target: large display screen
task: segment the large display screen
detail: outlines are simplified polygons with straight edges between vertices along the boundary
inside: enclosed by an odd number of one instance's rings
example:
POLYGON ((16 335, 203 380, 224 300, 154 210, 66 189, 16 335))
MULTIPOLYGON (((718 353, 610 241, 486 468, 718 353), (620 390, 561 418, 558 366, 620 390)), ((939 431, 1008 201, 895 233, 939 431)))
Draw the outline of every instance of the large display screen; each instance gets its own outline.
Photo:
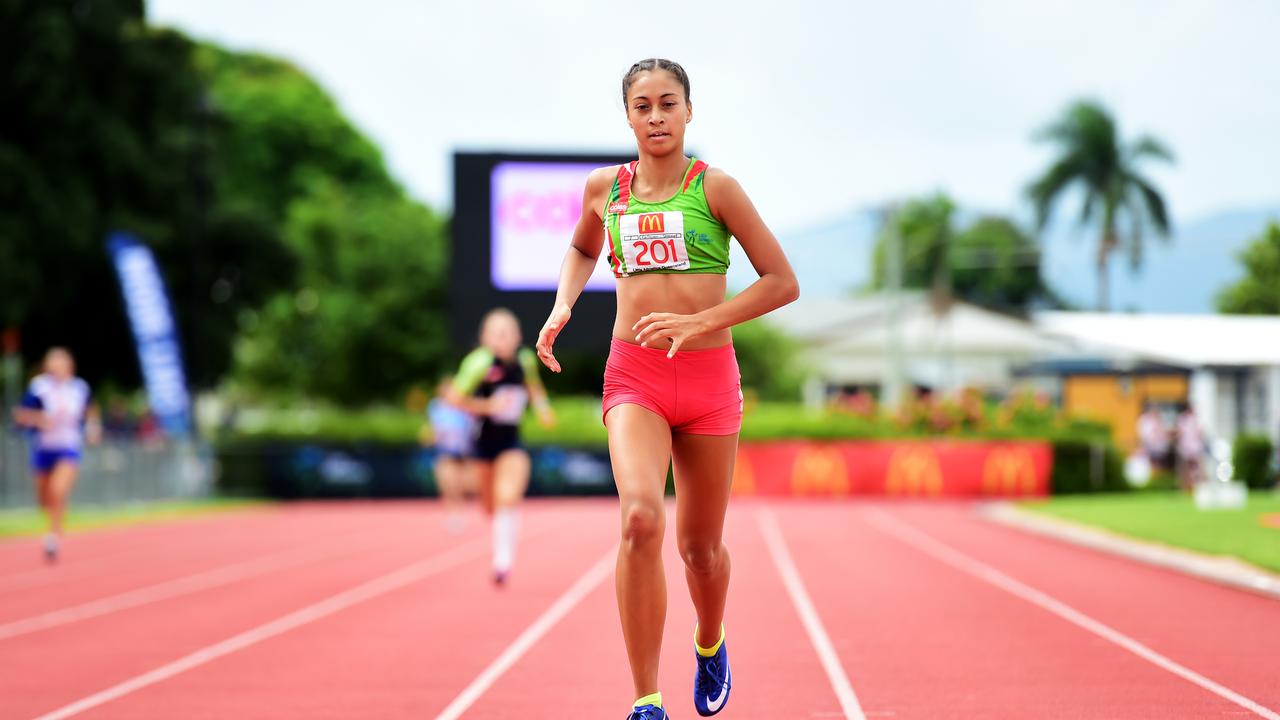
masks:
MULTIPOLYGON (((494 287, 503 291, 553 291, 557 288, 560 266, 581 212, 583 190, 588 174, 600 165, 591 163, 504 161, 494 166, 490 176, 491 208, 490 239, 491 243, 490 264, 491 280, 494 287)), ((586 286, 586 290, 614 290, 614 280, 607 263, 602 257, 586 286)))
MULTIPOLYGON (((457 152, 454 156, 454 192, 453 241, 449 271, 450 335, 459 348, 474 345, 478 323, 486 310, 501 306, 511 308, 519 317, 526 343, 531 343, 552 306, 561 265, 580 214, 585 180, 592 169, 627 162, 635 157, 622 154, 586 154, 483 152, 457 152)), ((586 287, 586 291, 575 304, 572 321, 556 345, 594 352, 606 350, 616 303, 611 290, 615 287, 606 256, 600 258, 586 287)))

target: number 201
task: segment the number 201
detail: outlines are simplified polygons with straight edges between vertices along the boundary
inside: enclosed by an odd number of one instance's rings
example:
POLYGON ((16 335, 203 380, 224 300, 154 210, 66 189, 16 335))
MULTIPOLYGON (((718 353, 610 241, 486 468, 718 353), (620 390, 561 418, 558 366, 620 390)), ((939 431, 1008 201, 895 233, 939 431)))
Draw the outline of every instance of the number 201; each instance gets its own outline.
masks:
POLYGON ((674 239, 656 240, 651 244, 640 241, 633 242, 633 246, 636 251, 636 262, 638 266, 648 266, 654 264, 665 264, 676 259, 676 249, 674 239), (644 259, 646 254, 651 255, 653 262, 649 262, 644 259), (658 253, 659 248, 663 257, 659 260, 658 253))

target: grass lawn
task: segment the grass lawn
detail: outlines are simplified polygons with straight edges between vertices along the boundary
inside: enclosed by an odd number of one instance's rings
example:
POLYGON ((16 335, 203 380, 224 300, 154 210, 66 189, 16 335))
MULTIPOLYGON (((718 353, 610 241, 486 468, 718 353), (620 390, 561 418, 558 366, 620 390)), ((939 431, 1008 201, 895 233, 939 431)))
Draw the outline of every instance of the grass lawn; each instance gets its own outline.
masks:
POLYGON ((1280 572, 1280 527, 1275 527, 1275 520, 1280 514, 1280 492, 1252 492, 1245 509, 1201 511, 1196 508, 1191 497, 1179 492, 1148 491, 1119 494, 1062 496, 1020 503, 1022 508, 1058 518, 1105 529, 1116 533, 1215 555, 1230 555, 1271 571, 1280 572), (1272 516, 1272 527, 1264 523, 1264 516, 1272 516))
MULTIPOLYGON (((259 500, 219 498, 212 499, 161 501, 138 503, 108 507, 87 505, 70 507, 66 520, 68 532, 100 528, 165 521, 263 506, 264 502, 259 500)), ((44 532, 46 527, 43 515, 35 507, 0 511, 0 538, 36 535, 44 532)))

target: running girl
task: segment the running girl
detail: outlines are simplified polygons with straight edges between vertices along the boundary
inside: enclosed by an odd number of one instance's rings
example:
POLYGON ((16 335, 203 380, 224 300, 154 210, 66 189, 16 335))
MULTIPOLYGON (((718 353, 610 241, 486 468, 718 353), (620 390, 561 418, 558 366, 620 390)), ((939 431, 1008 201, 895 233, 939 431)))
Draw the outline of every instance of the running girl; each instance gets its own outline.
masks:
POLYGON ((453 404, 481 419, 474 444, 472 466, 484 510, 492 517, 493 557, 493 580, 500 587, 506 582, 514 562, 518 528, 518 507, 528 485, 530 474, 530 458, 519 442, 519 424, 530 398, 542 423, 550 425, 555 420, 539 377, 537 362, 531 350, 520 347, 521 335, 517 318, 509 310, 499 308, 490 311, 482 321, 479 347, 463 360, 448 397, 453 404))
POLYGON ((436 396, 430 401, 427 411, 429 422, 428 428, 436 454, 433 468, 440 496, 446 512, 446 527, 451 532, 456 533, 462 530, 465 523, 464 506, 468 492, 474 492, 468 471, 468 459, 471 454, 475 423, 473 417, 465 411, 448 402, 446 398, 451 392, 452 378, 445 376, 438 385, 436 396))
POLYGON ((62 348, 51 348, 44 359, 44 372, 33 379, 14 414, 18 424, 33 429, 32 463, 38 501, 47 515, 49 526, 43 545, 46 559, 51 563, 58 559, 66 505, 76 481, 86 430, 90 441, 97 443, 100 430, 95 412, 90 405, 90 391, 87 383, 74 375, 74 362, 70 353, 62 348))
POLYGON ((657 684, 659 656, 666 611, 666 591, 661 551, 665 522, 663 495, 668 466, 675 462, 677 541, 696 614, 694 703, 699 715, 714 715, 724 708, 731 685, 723 622, 731 565, 722 537, 742 414, 742 395, 730 328, 797 299, 799 284, 781 248, 738 183, 724 172, 683 154, 685 127, 693 118, 689 79, 680 64, 660 58, 634 63, 621 81, 627 120, 635 136, 639 160, 593 171, 586 182, 581 215, 562 267, 557 298, 536 345, 539 357, 554 373, 561 369, 551 349, 603 250, 617 281, 617 313, 604 378, 603 414, 621 507, 621 543, 616 572, 617 599, 636 697, 629 720, 665 720, 667 716, 657 684), (725 300, 730 235, 744 248, 760 279, 730 300, 725 300))

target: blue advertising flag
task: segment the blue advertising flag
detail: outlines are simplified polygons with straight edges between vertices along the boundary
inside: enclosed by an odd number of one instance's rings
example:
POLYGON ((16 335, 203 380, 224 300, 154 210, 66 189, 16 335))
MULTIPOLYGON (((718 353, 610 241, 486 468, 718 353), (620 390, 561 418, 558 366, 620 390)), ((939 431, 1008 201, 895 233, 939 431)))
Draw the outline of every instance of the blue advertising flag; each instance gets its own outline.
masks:
POLYGON ((127 233, 115 232, 109 236, 107 244, 116 269, 135 341, 150 406, 164 431, 170 435, 185 435, 191 431, 190 401, 170 304, 159 269, 149 248, 127 233))

